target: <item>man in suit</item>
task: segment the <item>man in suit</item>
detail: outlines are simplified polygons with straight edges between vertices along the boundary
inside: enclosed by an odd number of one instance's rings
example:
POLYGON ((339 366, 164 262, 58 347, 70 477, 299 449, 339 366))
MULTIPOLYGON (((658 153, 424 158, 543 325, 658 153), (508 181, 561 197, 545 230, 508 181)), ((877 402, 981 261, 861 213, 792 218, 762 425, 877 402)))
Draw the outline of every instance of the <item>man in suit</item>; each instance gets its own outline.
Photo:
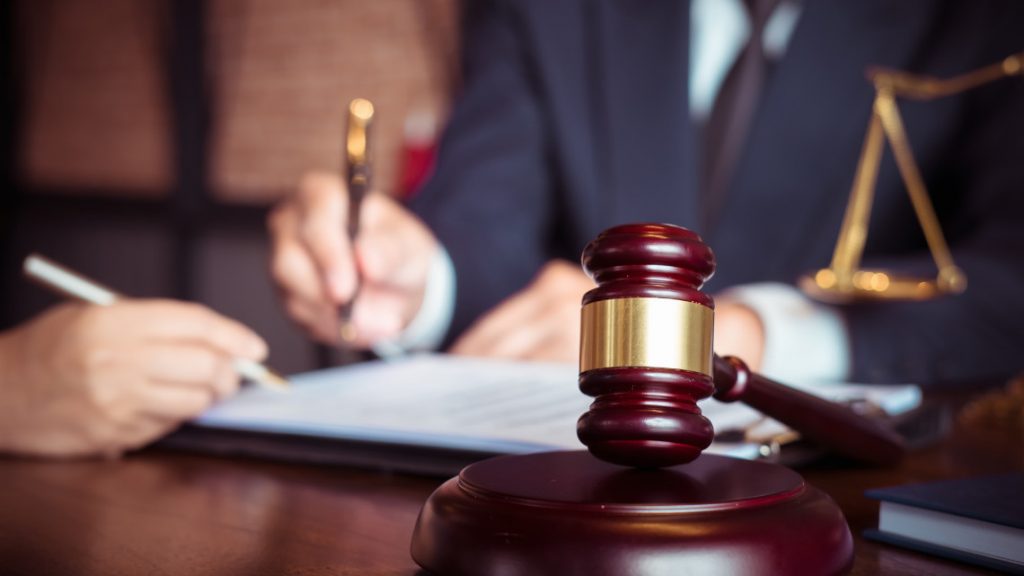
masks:
MULTIPOLYGON (((354 313, 359 345, 371 346, 383 339, 449 344, 458 353, 573 360, 579 296, 589 285, 573 264, 585 243, 611 224, 640 221, 669 221, 697 230, 716 253, 719 269, 707 288, 716 293, 716 350, 739 354, 780 377, 932 382, 1005 378, 1022 366, 1017 354, 1024 345, 1024 307, 1015 291, 1024 279, 1024 173, 1017 165, 1024 149, 1024 80, 1014 78, 953 97, 901 106, 909 138, 956 260, 971 282, 965 294, 921 303, 877 303, 832 307, 807 301, 791 287, 797 276, 827 264, 841 222, 874 92, 864 75, 867 66, 879 65, 917 73, 950 76, 990 64, 1024 48, 1018 28, 1024 17, 1020 3, 996 0, 966 3, 945 0, 806 2, 768 6, 765 18, 747 18, 746 28, 767 61, 751 117, 722 184, 705 165, 714 111, 698 72, 705 69, 721 20, 706 13, 716 2, 581 0, 568 2, 504 1, 469 3, 464 54, 465 83, 441 146, 435 174, 412 205, 415 216, 379 195, 363 204, 364 229, 353 248, 344 237, 344 187, 330 176, 313 175, 270 218, 275 243, 273 268, 292 316, 323 340, 337 340, 336 307, 356 294, 355 268, 363 277, 354 313)), ((887 158, 881 167, 865 260, 897 270, 929 270, 930 258, 895 165, 887 158)), ((712 93, 729 83, 721 71, 712 93)))

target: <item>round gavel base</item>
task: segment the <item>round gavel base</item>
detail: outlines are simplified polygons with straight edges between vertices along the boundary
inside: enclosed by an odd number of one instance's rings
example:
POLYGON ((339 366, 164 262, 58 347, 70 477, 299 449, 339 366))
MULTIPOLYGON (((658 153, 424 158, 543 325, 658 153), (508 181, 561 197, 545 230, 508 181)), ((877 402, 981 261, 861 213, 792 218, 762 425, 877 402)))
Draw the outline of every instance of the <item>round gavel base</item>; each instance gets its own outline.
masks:
POLYGON ((836 574, 847 570, 852 559, 852 538, 841 511, 827 495, 806 484, 796 472, 777 465, 706 454, 691 463, 664 469, 630 469, 602 462, 583 450, 504 456, 471 465, 437 489, 425 503, 415 528, 411 550, 414 560, 429 572, 440 575, 573 575, 603 576, 681 574, 836 574))

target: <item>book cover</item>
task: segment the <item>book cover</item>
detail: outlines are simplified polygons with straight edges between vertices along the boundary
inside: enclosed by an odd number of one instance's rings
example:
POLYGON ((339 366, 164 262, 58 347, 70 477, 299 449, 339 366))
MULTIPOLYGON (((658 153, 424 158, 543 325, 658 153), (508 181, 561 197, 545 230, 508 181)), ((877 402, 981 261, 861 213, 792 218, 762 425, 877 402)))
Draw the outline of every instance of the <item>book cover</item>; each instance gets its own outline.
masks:
POLYGON ((865 531, 864 537, 915 550, 1017 574, 1024 574, 1024 492, 1024 471, 1010 474, 907 485, 866 491, 866 496, 882 501, 878 529, 865 531))
POLYGON ((870 498, 964 517, 1024 530, 1024 471, 1001 475, 942 481, 898 486, 867 491, 865 495, 870 498))

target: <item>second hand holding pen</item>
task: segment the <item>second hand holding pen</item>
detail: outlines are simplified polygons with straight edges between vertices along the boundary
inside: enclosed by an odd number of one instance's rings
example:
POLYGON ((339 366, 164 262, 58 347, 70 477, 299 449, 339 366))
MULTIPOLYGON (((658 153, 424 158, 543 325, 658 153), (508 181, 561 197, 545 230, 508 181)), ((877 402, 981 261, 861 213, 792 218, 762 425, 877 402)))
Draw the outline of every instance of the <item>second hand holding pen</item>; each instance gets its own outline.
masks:
MULTIPOLYGON (((47 288, 67 297, 91 304, 102 306, 110 306, 120 299, 120 295, 112 290, 88 278, 38 254, 31 254, 24 261, 23 272, 29 278, 47 288)), ((289 389, 289 382, 285 377, 261 363, 246 358, 236 357, 232 362, 234 370, 241 376, 257 384, 270 389, 285 390, 289 389)))
MULTIPOLYGON (((348 209, 346 233, 355 254, 355 242, 359 232, 360 213, 362 202, 370 187, 371 167, 369 149, 369 132, 374 113, 374 106, 366 99, 358 98, 351 101, 348 106, 345 149, 346 154, 346 179, 348 191, 348 209)), ((353 344, 358 336, 352 316, 355 301, 359 294, 361 282, 359 277, 358 266, 354 265, 357 282, 355 290, 351 298, 339 307, 340 337, 344 344, 353 344)))

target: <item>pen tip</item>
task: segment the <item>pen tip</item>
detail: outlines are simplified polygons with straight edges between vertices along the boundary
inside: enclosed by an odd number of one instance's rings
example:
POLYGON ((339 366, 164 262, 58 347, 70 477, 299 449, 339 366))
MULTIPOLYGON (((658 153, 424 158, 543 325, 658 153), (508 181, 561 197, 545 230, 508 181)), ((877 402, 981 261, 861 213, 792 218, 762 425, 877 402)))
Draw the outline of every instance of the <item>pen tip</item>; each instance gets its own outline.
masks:
POLYGON ((290 382, 282 375, 268 368, 263 379, 265 384, 276 389, 285 390, 290 389, 290 382))
POLYGON ((339 332, 342 343, 346 345, 353 345, 357 338, 358 333, 354 324, 349 320, 343 320, 340 327, 339 332))

